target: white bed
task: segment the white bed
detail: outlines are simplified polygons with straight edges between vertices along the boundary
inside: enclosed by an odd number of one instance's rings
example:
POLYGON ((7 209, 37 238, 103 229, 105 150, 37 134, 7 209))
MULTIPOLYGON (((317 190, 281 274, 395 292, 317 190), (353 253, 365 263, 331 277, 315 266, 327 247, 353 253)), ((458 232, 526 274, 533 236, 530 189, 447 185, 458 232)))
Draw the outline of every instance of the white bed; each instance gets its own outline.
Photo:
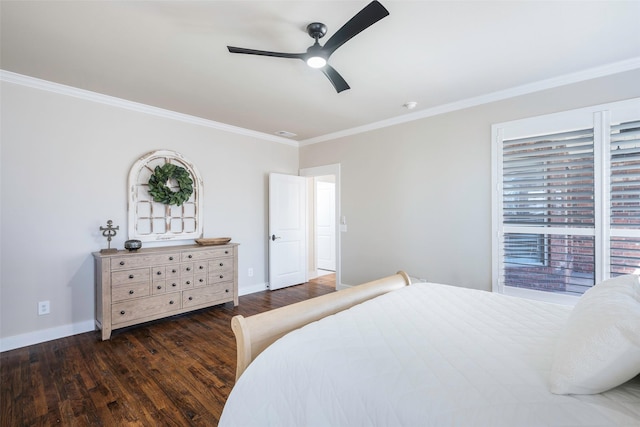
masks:
POLYGON ((562 395, 550 393, 550 373, 559 337, 563 336, 572 308, 480 291, 429 283, 417 283, 392 291, 311 323, 280 338, 255 358, 240 376, 226 403, 219 426, 464 426, 640 426, 640 381, 638 377, 601 394, 562 395))

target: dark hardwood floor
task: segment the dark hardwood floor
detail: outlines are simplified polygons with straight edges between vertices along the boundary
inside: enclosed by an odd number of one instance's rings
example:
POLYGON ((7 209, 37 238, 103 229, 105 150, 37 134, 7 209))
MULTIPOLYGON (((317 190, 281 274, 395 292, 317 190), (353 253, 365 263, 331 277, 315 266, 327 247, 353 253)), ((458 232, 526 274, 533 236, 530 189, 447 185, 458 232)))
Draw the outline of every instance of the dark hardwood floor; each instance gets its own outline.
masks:
POLYGON ((238 307, 230 303, 129 328, 114 331, 110 341, 100 341, 99 331, 91 332, 0 353, 1 388, 0 393, 0 422, 2 426, 123 426, 216 426, 235 379, 236 347, 229 320, 236 314, 250 315, 331 292, 335 289, 335 275, 327 275, 304 284, 275 291, 268 291, 242 296, 238 307))

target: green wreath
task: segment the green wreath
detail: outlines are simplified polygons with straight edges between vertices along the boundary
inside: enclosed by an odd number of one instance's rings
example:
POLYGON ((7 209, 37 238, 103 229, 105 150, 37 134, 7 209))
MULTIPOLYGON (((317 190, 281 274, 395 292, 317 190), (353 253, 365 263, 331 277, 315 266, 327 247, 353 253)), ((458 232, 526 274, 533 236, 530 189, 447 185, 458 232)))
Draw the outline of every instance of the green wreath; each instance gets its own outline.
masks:
POLYGON ((156 166, 148 182, 149 188, 149 193, 155 202, 159 202, 168 205, 174 205, 181 206, 184 202, 188 200, 193 193, 193 181, 188 171, 182 167, 168 163, 161 166, 156 166), (178 191, 172 191, 167 185, 168 179, 174 179, 178 184, 178 191))

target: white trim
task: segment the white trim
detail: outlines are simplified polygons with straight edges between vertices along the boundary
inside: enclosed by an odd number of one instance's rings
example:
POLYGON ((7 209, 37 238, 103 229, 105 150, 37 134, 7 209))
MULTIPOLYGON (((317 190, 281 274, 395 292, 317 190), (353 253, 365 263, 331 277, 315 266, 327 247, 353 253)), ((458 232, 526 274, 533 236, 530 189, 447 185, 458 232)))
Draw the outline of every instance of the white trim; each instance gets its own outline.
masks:
MULTIPOLYGON (((491 129, 506 129, 514 127, 522 127, 533 123, 537 126, 544 126, 547 132, 550 127, 553 132, 555 124, 562 124, 566 130, 567 115, 571 114, 570 120, 578 126, 582 124, 589 126, 593 126, 593 118, 587 115, 603 111, 620 110, 629 111, 633 114, 637 114, 637 106, 640 101, 640 97, 630 98, 625 100, 568 110, 527 118, 493 124, 491 129)), ((508 135, 503 136, 507 139, 517 137, 522 137, 522 132, 516 135, 518 136, 508 135)), ((623 117, 629 117, 629 113, 623 117)))
POLYGON ((299 141, 293 140, 193 116, 122 99, 15 73, 0 69, 0 81, 11 83, 70 96, 95 102, 206 127, 212 128, 296 147, 304 146, 353 135, 417 120, 476 106, 588 80, 633 70, 640 69, 640 56, 593 68, 511 88, 418 111, 401 116, 299 141))
POLYGON ((23 334, 6 337, 0 340, 0 352, 6 351, 28 346, 45 342, 95 330, 95 320, 88 320, 82 322, 74 323, 47 329, 43 329, 23 334))
POLYGON ((300 141, 299 145, 304 146, 322 142, 395 125, 425 118, 494 102, 558 87, 615 74, 633 70, 640 68, 640 56, 630 59, 548 79, 495 92, 442 105, 393 118, 376 122, 361 126, 300 141))
POLYGON ((611 133, 610 111, 605 110, 593 113, 594 135, 594 187, 595 209, 595 223, 596 227, 595 242, 596 248, 601 248, 603 254, 609 254, 608 258, 596 256, 595 261, 595 283, 599 283, 605 279, 610 277, 611 268, 610 261, 610 232, 611 226, 610 217, 611 201, 604 208, 604 201, 609 199, 610 195, 610 166, 611 162, 610 149, 610 131, 611 133))
POLYGON ((247 295, 259 292, 266 291, 270 288, 269 287, 268 283, 259 283, 246 287, 240 287, 238 290, 238 295, 241 296, 247 295))
POLYGON ((354 285, 350 285, 337 282, 336 283, 336 290, 340 290, 347 289, 354 287, 354 285))
POLYGON ((298 143, 292 140, 261 132, 251 130, 193 116, 123 99, 90 91, 18 74, 4 70, 0 70, 0 81, 6 82, 45 91, 69 96, 115 107, 196 125, 220 130, 264 140, 297 147, 298 143))

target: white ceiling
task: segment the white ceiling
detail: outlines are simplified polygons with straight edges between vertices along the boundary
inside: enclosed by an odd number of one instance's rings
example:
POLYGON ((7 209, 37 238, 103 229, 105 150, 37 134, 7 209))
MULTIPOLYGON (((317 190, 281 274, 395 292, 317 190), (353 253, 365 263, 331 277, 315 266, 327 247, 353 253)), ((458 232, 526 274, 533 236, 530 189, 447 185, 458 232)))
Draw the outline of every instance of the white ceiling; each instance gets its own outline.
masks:
POLYGON ((226 45, 284 52, 302 52, 314 42, 304 31, 307 24, 317 20, 328 25, 327 39, 369 1, 9 1, 1 0, 1 69, 268 134, 283 130, 297 134, 296 141, 309 142, 374 123, 397 120, 451 104, 544 81, 571 81, 640 67, 640 1, 410 1, 380 0, 391 14, 349 41, 333 54, 329 62, 352 87, 338 95, 322 72, 308 68, 303 61, 228 53, 226 45), (410 100, 419 103, 411 112, 401 106, 410 100))

